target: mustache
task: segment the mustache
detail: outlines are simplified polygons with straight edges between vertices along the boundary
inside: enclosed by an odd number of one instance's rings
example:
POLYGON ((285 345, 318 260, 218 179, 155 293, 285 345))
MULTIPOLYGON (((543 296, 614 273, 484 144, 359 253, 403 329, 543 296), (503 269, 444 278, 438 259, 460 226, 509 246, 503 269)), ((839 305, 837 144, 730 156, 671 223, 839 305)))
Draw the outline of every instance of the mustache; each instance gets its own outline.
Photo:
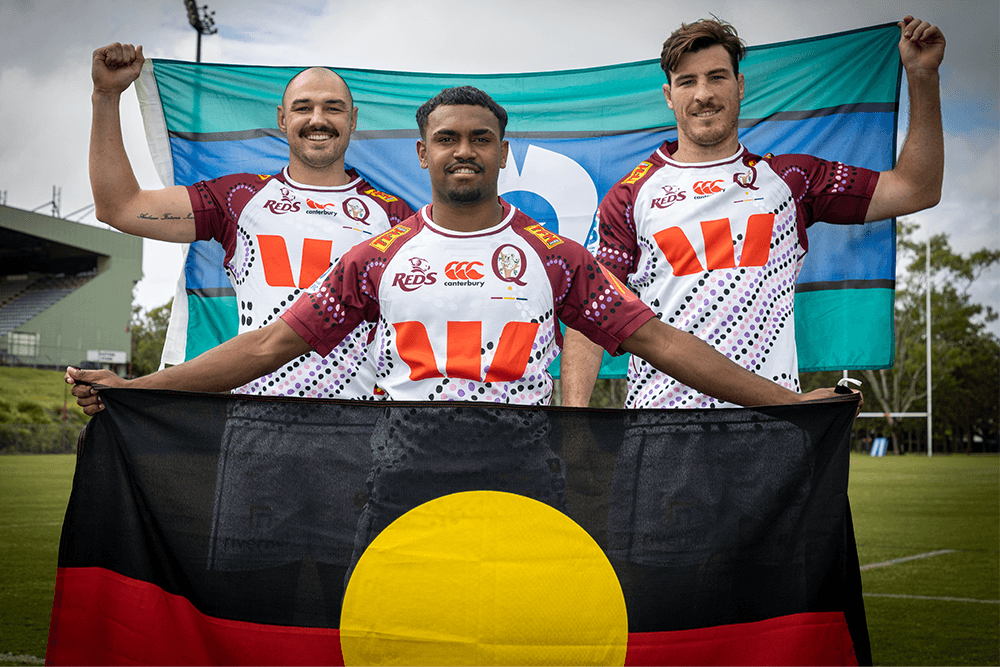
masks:
POLYGON ((304 136, 316 132, 327 133, 339 138, 340 134, 335 128, 329 126, 309 126, 300 131, 300 136, 304 136))
POLYGON ((478 172, 484 171, 484 166, 473 159, 456 159, 455 161, 447 166, 446 171, 450 172, 461 166, 474 168, 478 172))

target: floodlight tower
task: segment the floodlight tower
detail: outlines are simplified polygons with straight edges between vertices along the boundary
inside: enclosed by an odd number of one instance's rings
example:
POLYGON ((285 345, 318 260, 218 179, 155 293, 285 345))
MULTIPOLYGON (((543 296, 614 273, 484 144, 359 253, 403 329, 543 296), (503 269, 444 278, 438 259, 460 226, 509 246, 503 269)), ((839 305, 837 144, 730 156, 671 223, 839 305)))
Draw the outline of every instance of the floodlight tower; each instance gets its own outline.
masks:
POLYGON ((214 11, 208 11, 208 5, 198 7, 195 0, 184 0, 187 11, 190 24, 198 33, 197 41, 196 62, 201 62, 201 39, 202 35, 209 35, 216 34, 219 30, 215 28, 214 19, 214 11))

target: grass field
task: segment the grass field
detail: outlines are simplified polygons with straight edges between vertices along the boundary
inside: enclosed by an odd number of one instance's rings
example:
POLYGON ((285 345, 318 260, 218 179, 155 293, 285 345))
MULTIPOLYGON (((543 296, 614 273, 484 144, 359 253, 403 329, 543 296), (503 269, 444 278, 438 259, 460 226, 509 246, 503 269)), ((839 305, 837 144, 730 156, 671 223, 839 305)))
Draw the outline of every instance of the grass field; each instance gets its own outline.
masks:
MULTIPOLYGON (((1000 457, 912 456, 872 459, 865 455, 852 455, 850 494, 863 578, 868 622, 876 665, 1000 665, 1000 457)), ((35 664, 44 658, 54 585, 60 527, 70 491, 74 457, 58 455, 0 455, 0 563, 0 665, 35 664)))

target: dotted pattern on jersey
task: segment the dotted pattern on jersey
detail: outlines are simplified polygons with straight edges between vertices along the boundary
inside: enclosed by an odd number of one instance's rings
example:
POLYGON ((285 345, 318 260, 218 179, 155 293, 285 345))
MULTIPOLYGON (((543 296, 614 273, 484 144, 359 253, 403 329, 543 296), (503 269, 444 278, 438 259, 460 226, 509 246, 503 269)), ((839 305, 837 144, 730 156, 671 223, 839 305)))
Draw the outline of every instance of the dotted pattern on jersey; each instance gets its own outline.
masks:
MULTIPOLYGON (((843 224, 863 222, 878 173, 805 155, 755 156, 744 150, 721 162, 696 165, 670 161, 671 144, 664 144, 649 159, 641 178, 627 178, 610 189, 595 216, 589 247, 601 263, 641 295, 663 321, 699 336, 735 362, 790 389, 799 390, 793 314, 795 281, 805 256, 807 226, 817 220, 843 224), (761 257, 759 231, 749 240, 750 217, 773 214, 767 254, 761 257), (726 228, 732 235, 732 253, 723 249, 728 242, 720 238, 726 228), (754 248, 741 268, 746 243, 754 248)), ((630 362, 628 408, 697 408, 729 405, 700 394, 634 358, 630 362)), ((760 230, 761 218, 756 218, 754 229, 760 230)))
MULTIPOLYGON (((739 365, 759 373, 770 357, 777 337, 788 326, 792 326, 795 287, 800 261, 794 214, 790 199, 774 211, 775 221, 772 231, 768 266, 760 268, 742 268, 705 272, 685 300, 671 313, 661 313, 658 302, 653 307, 660 319, 682 330, 699 332, 699 337, 739 365)), ((625 407, 634 407, 642 395, 654 397, 643 402, 643 408, 718 408, 722 402, 699 393, 661 373, 636 356, 629 363, 629 392, 625 407)), ((799 391, 798 377, 782 373, 769 378, 786 388, 799 391)), ((644 286, 656 280, 655 269, 641 279, 644 286)), ((741 247, 744 235, 738 234, 733 242, 735 252, 741 247)), ((654 268, 658 260, 654 257, 650 264, 654 268)), ((737 266, 742 255, 736 252, 737 266)))
MULTIPOLYGON (((352 170, 352 182, 342 187, 313 187, 294 183, 285 173, 267 177, 249 174, 234 174, 194 185, 204 208, 199 219, 228 250, 225 268, 237 293, 240 334, 273 323, 302 293, 301 281, 311 279, 305 271, 328 265, 354 244, 388 228, 413 212, 401 200, 371 195, 372 188, 352 170), (359 221, 341 208, 346 200, 367 202, 365 220, 359 221), (317 248, 322 248, 325 240, 331 256, 317 257, 317 248), (265 235, 271 242, 268 254, 261 245, 265 235)), ((373 326, 365 322, 325 358, 314 352, 294 360, 277 371, 237 388, 236 393, 307 397, 375 399, 374 370, 366 366, 366 348, 373 326)))
POLYGON ((509 208, 506 220, 514 220, 493 230, 465 236, 452 235, 412 218, 405 223, 406 231, 393 238, 388 254, 375 245, 357 245, 318 290, 310 290, 309 303, 301 302, 284 318, 316 349, 323 350, 338 340, 334 327, 352 326, 359 318, 378 321, 372 355, 377 384, 394 400, 448 400, 548 405, 554 382, 546 370, 559 354, 557 318, 593 337, 606 347, 614 348, 653 314, 642 303, 621 295, 581 246, 547 233, 521 213, 509 208), (520 274, 502 276, 498 258, 505 247, 521 253, 520 274), (469 280, 445 277, 457 264, 478 266, 479 277, 469 280), (476 330, 481 338, 473 343, 467 337, 476 330), (401 328, 414 333, 401 341, 401 328), (511 372, 523 374, 516 379, 508 379, 511 372), (450 367, 452 358, 461 360, 450 367))

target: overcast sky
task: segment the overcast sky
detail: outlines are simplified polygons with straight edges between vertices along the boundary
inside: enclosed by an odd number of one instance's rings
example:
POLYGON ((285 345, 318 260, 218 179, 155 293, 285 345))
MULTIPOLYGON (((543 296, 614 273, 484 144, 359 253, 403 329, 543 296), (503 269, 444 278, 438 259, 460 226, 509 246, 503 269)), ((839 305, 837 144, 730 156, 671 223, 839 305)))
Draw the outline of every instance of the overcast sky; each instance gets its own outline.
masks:
MULTIPOLYGON (((802 38, 895 21, 908 13, 941 26, 948 42, 942 74, 946 161, 943 202, 934 209, 911 217, 926 230, 949 233, 953 247, 964 252, 984 247, 1000 248, 1000 113, 998 107, 1000 4, 995 0, 898 2, 747 0, 731 1, 531 0, 485 3, 449 0, 341 2, 309 0, 293 3, 262 0, 198 0, 214 11, 218 34, 201 38, 203 62, 292 66, 318 65, 408 71, 468 73, 518 72, 582 68, 657 58, 664 39, 680 24, 713 14, 732 23, 750 46, 802 38)), ((114 41, 142 43, 147 57, 195 60, 196 34, 188 23, 183 0, 77 0, 4 0, 0 6, 0 119, 0 200, 13 207, 50 212, 54 186, 61 188, 61 214, 65 216, 92 203, 87 167, 90 115, 90 65, 92 50, 114 41)), ((143 279, 136 288, 136 301, 146 310, 170 300, 180 268, 180 246, 144 241, 143 279)), ((147 149, 134 88, 123 95, 122 114, 126 146, 139 182, 145 188, 161 187, 147 149)), ((983 277, 972 293, 980 303, 1000 303, 1000 269, 983 277)), ((99 225, 91 214, 71 218, 99 225)), ((1000 334, 1000 322, 990 328, 1000 334)))

